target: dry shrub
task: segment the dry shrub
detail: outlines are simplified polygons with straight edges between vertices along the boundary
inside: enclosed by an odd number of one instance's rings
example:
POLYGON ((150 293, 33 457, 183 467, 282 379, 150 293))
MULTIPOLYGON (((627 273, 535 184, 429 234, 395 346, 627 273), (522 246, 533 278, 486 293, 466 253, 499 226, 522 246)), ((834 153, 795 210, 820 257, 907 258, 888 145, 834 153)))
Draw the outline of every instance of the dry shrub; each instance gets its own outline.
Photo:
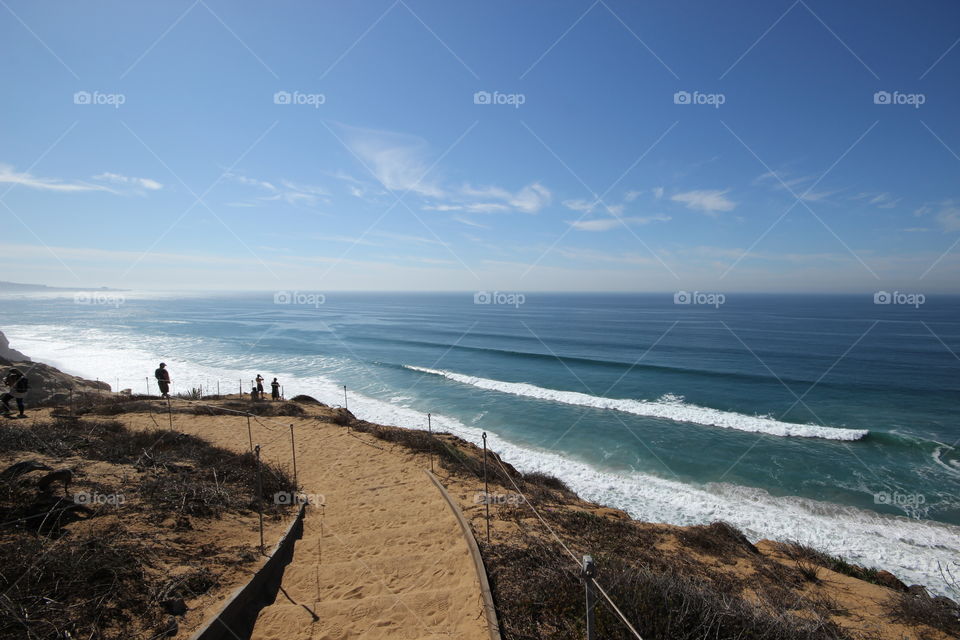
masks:
POLYGON ((69 536, 54 542, 16 532, 0 532, 0 588, 8 605, 0 619, 0 638, 34 638, 51 640, 65 638, 129 638, 159 620, 159 612, 150 606, 149 596, 143 586, 147 578, 146 556, 136 542, 125 536, 83 535, 69 536))
POLYGON ((737 528, 723 521, 717 521, 707 525, 700 525, 688 527, 680 532, 679 537, 682 542, 696 549, 712 555, 725 557, 736 556, 759 555, 758 549, 737 528))
POLYGON ((942 596, 932 597, 924 590, 918 589, 913 593, 896 593, 887 601, 890 607, 888 614, 894 621, 906 623, 912 625, 928 625, 943 632, 952 637, 960 637, 960 606, 948 598, 942 596))
MULTIPOLYGON (((600 584, 645 639, 698 640, 705 638, 720 640, 830 640, 848 638, 842 630, 820 617, 801 617, 753 604, 733 594, 718 591, 714 584, 701 578, 636 566, 620 556, 603 552, 594 556, 600 584)), ((575 564, 558 544, 540 542, 523 547, 508 545, 485 546, 483 550, 505 640, 524 640, 584 637, 584 589, 575 564)), ((599 595, 601 601, 595 610, 597 637, 616 640, 633 638, 632 634, 599 595)))

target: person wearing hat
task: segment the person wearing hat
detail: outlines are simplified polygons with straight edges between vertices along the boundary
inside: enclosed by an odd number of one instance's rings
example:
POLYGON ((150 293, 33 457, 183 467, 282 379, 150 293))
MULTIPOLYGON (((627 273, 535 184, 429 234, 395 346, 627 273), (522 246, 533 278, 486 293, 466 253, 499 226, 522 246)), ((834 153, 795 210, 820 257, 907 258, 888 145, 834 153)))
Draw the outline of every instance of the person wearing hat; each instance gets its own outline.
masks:
POLYGON ((166 368, 165 363, 161 362, 155 372, 155 378, 157 379, 159 388, 161 393, 161 397, 165 398, 169 398, 169 393, 170 377, 169 372, 166 368))
POLYGON ((27 377, 17 369, 12 368, 2 382, 8 387, 8 391, 0 397, 3 407, 3 413, 8 415, 11 413, 9 403, 10 399, 16 399, 19 417, 26 417, 25 414, 24 400, 29 389, 29 382, 27 377))

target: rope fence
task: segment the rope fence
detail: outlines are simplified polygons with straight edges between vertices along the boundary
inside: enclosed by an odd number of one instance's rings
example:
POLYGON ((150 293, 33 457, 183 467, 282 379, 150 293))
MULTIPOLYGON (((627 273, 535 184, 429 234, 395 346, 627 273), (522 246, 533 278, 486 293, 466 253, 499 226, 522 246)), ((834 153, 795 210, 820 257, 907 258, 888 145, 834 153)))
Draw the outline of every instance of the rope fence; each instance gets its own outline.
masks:
MULTIPOLYGON (((248 442, 252 454, 256 456, 258 473, 258 512, 260 517, 261 553, 263 548, 262 476, 261 457, 266 447, 285 437, 290 437, 290 459, 293 471, 295 490, 299 492, 297 473, 295 434, 295 425, 250 412, 202 402, 203 390, 202 384, 197 390, 198 400, 173 393, 166 398, 169 429, 173 430, 173 404, 177 403, 196 408, 210 409, 212 415, 227 413, 247 418, 248 442), (265 443, 253 444, 252 422, 269 432, 278 434, 265 443)), ((552 539, 558 543, 575 567, 575 574, 581 578, 585 588, 587 640, 595 640, 594 613, 597 593, 637 640, 644 639, 596 578, 596 569, 591 556, 578 557, 557 533, 523 491, 497 455, 487 456, 487 435, 485 431, 482 435, 483 447, 483 479, 484 495, 489 496, 487 476, 487 458, 491 457, 510 484, 552 539)), ((471 434, 446 425, 444 429, 470 443, 471 434)), ((489 500, 485 500, 486 541, 490 543, 490 517, 489 500)), ((376 449, 392 453, 390 450, 370 442, 348 430, 347 434, 376 449)), ((427 414, 427 432, 434 436, 432 414, 427 414)), ((467 467, 465 461, 457 460, 471 476, 475 472, 467 467)), ((348 402, 347 388, 344 384, 343 389, 345 410, 348 402)), ((241 378, 238 388, 243 396, 243 382, 241 378)), ((433 453, 430 453, 430 466, 433 467, 433 453)), ((220 383, 218 379, 216 386, 219 397, 220 383)), ((71 392, 70 401, 74 408, 74 398, 71 392)), ((150 378, 146 378, 148 394, 150 378)), ((116 378, 119 388, 120 378, 116 378)), ((563 565, 569 567, 564 560, 563 565)))

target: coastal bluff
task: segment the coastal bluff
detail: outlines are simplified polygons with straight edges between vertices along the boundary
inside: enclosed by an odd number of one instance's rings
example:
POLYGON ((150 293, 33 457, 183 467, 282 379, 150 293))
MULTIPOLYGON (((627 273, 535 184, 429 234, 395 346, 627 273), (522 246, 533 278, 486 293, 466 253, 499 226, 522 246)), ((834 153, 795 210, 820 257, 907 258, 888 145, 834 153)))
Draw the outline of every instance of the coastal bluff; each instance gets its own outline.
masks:
POLYGON ((83 394, 112 391, 110 385, 104 382, 93 381, 69 374, 47 364, 32 361, 29 356, 11 347, 8 339, 0 330, 0 370, 5 371, 12 367, 18 367, 30 380, 30 406, 48 405, 68 402, 72 394, 83 394))

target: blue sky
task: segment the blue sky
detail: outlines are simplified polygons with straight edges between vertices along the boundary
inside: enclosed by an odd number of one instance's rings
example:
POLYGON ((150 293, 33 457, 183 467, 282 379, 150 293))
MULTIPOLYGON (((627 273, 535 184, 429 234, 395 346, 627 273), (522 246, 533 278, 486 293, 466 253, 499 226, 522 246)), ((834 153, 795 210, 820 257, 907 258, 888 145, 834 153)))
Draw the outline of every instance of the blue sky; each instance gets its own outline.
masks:
POLYGON ((150 2, 1 0, 0 31, 7 62, 2 68, 4 118, 0 122, 0 213, 6 232, 0 244, 1 279, 59 285, 137 288, 371 290, 876 291, 957 292, 960 261, 960 87, 960 8, 955 2, 774 2, 752 3, 513 1, 456 2, 411 0, 228 2, 220 0, 150 2))

